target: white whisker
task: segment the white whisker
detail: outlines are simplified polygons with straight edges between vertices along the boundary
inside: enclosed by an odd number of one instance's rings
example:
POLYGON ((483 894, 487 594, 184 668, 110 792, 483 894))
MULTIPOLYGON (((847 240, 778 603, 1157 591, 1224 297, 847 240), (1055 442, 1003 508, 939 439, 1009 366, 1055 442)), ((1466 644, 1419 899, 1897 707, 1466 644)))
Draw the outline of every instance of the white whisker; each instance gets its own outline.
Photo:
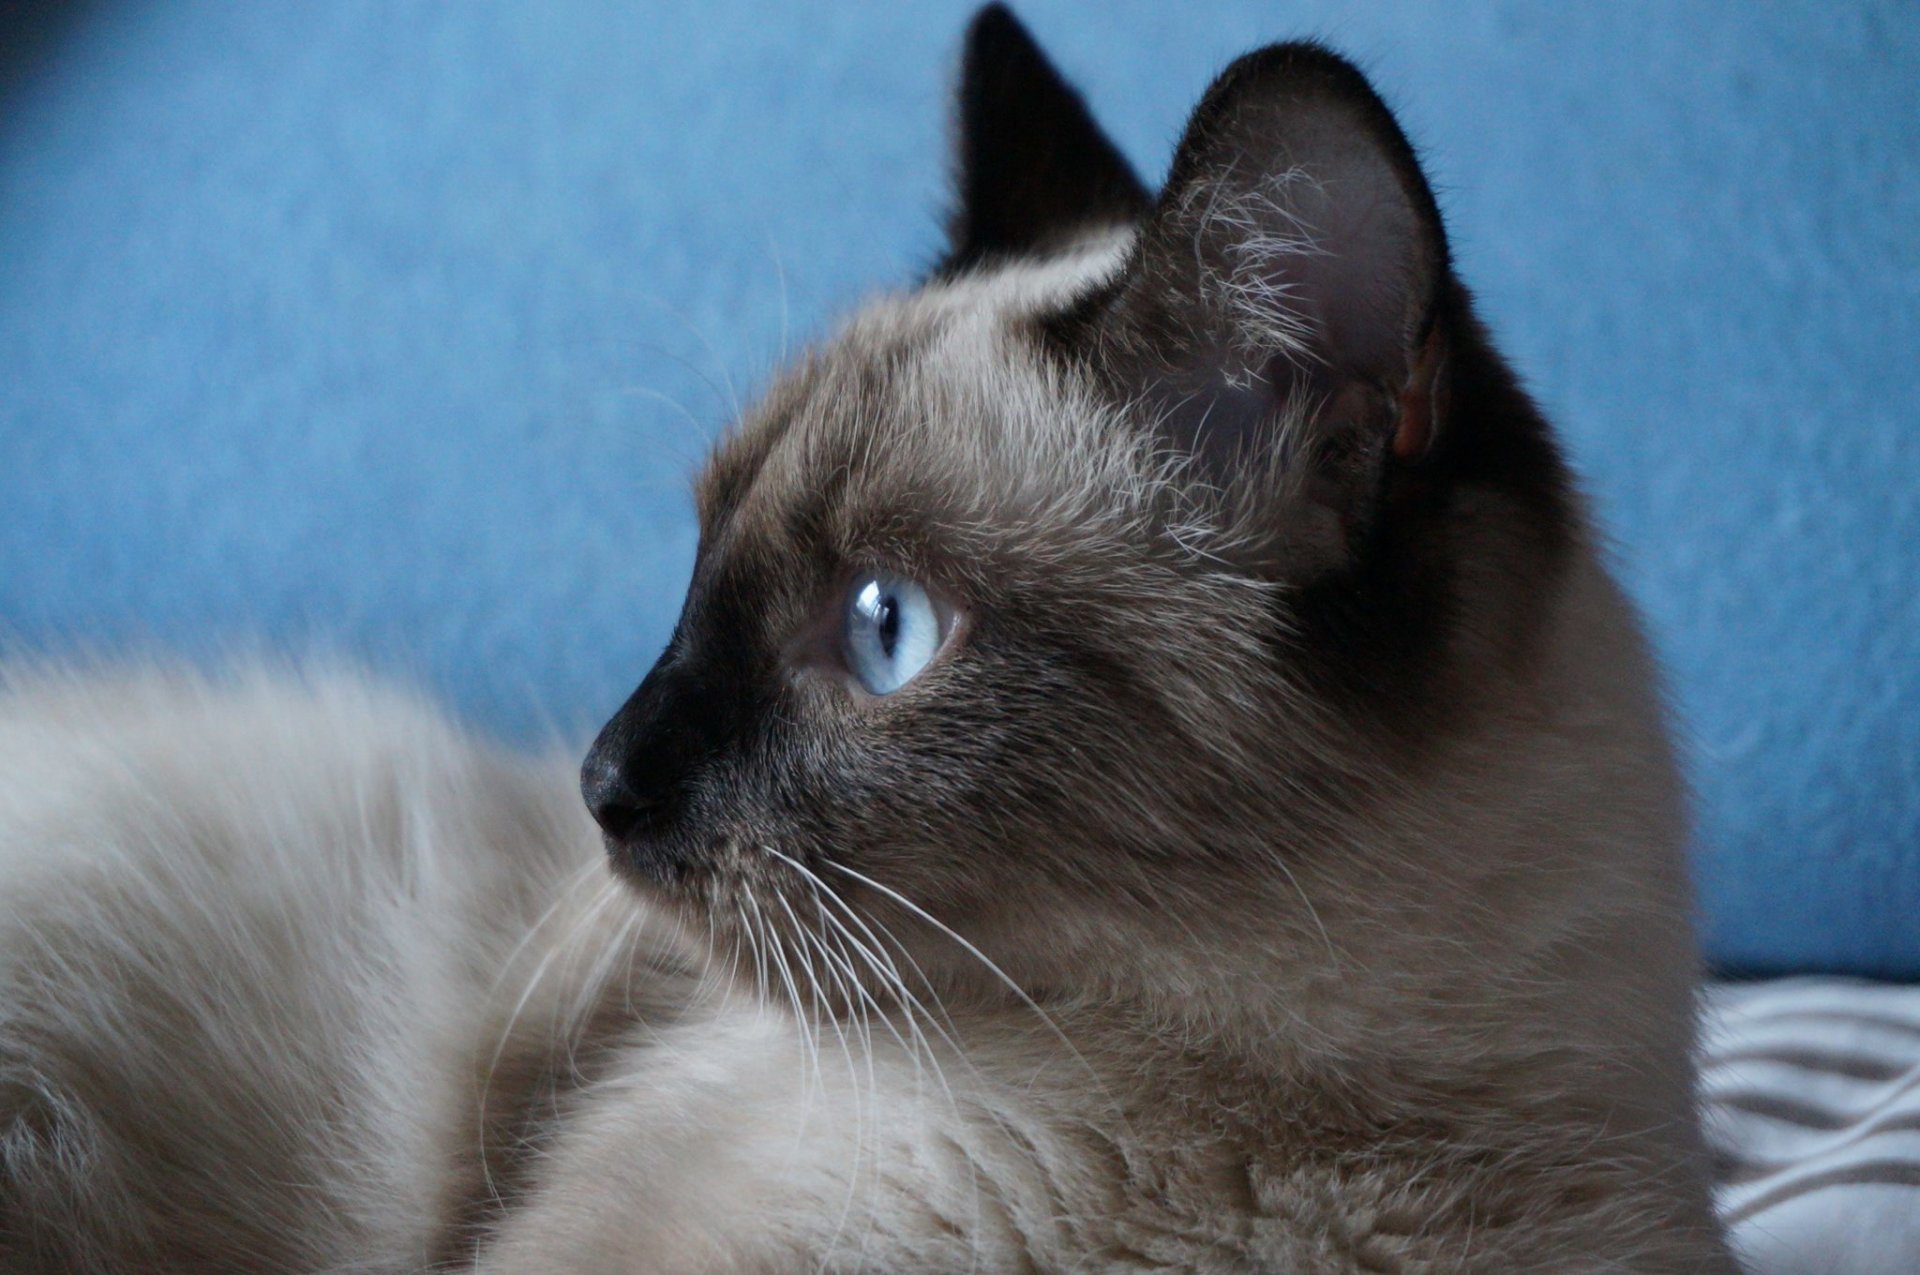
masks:
POLYGON ((988 971, 1039 1019, 1104 1091, 1105 1085, 1099 1073, 1058 1024, 1034 998, 974 944, 899 892, 843 864, 827 860, 826 866, 846 875, 896 903, 952 941, 988 971))

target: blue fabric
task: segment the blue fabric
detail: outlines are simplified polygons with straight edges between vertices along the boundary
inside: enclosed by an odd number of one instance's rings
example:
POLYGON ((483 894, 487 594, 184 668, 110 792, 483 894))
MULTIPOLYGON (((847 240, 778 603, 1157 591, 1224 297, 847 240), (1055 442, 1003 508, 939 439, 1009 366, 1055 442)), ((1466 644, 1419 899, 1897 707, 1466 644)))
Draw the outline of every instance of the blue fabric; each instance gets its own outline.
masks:
MULTIPOLYGON (((98 2, 0 5, 0 640, 12 650, 155 648, 205 653, 240 642, 355 652, 437 687, 475 719, 517 738, 583 734, 620 701, 667 635, 695 541, 682 480, 714 430, 783 352, 865 291, 902 281, 933 258, 943 189, 943 99, 967 5, 512 4, 98 2)), ((1272 38, 1318 32, 1360 56, 1399 106, 1439 179, 1463 266, 1508 349, 1563 426, 1669 661, 1702 806, 1698 867, 1712 955, 1731 967, 1920 974, 1920 114, 1920 13, 1909 3, 1539 5, 1531 0, 1260 4, 1029 0, 1023 13, 1147 173, 1159 173, 1186 110, 1225 59, 1272 38)))

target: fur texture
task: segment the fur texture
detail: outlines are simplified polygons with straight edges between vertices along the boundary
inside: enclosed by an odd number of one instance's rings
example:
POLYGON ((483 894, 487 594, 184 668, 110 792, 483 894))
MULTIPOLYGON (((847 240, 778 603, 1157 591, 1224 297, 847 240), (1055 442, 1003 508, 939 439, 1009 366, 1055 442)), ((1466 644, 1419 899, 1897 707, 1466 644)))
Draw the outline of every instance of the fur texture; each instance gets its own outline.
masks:
MULTIPOLYGON (((609 886, 561 769, 491 754, 412 702, 342 673, 300 676, 262 668, 218 682, 161 671, 85 678, 17 673, 0 697, 0 1158, 0 1270, 417 1270, 446 1255, 492 1194, 480 1148, 518 1137, 557 1072, 579 1061, 553 1048, 600 1004, 587 990, 637 958, 633 905, 609 886)), ((639 1012, 674 983, 669 966, 654 979, 620 988, 639 1012)))
POLYGON ((582 781, 619 879, 550 770, 484 753, 420 712, 341 681, 35 683, 13 691, 0 718, 1 1253, 12 1268, 402 1269, 472 1260, 482 1271, 1731 1271, 1711 1215, 1691 1093, 1692 959, 1681 858, 1684 818, 1649 659, 1542 422, 1477 325, 1413 151, 1360 75, 1315 45, 1277 46, 1236 62, 1204 98, 1150 207, 1078 101, 1003 9, 987 10, 972 34, 961 118, 1003 128, 1027 95, 1047 141, 996 155, 991 134, 965 133, 954 254, 920 290, 875 302, 782 377, 716 453, 699 485, 702 551, 673 643, 590 752, 582 781), (943 617, 939 652, 894 693, 862 690, 843 639, 850 586, 878 572, 924 584, 943 617))

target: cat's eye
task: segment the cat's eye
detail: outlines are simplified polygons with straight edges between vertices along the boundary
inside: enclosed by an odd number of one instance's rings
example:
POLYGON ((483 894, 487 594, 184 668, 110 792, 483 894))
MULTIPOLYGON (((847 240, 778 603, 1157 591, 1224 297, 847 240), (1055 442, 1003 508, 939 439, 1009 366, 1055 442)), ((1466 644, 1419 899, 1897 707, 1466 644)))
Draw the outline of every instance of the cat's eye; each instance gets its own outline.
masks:
POLYGON ((947 635, 949 619, 921 584, 903 577, 872 573, 855 579, 850 590, 845 612, 844 641, 847 665, 862 687, 872 695, 887 695, 906 685, 935 657, 947 635))

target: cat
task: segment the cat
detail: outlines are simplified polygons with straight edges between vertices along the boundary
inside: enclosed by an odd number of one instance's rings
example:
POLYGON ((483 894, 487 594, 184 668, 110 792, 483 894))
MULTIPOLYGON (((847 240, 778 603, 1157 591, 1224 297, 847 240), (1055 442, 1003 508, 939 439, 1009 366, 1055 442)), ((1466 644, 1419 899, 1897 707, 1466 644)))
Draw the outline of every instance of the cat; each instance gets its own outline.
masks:
POLYGON ((14 673, 0 717, 0 1269, 708 1272, 834 1271, 1733 1272, 1712 1212, 1692 1090, 1693 958, 1682 856, 1686 821, 1652 662, 1546 424, 1477 322, 1413 149, 1359 71, 1316 43, 1276 44, 1232 63, 1201 99, 1158 194, 1149 191, 1011 13, 993 4, 969 28, 959 90, 958 193, 947 255, 914 290, 873 302, 776 382, 716 450, 697 486, 702 541, 669 648, 594 743, 578 773, 478 745, 419 705, 344 673, 14 673))

